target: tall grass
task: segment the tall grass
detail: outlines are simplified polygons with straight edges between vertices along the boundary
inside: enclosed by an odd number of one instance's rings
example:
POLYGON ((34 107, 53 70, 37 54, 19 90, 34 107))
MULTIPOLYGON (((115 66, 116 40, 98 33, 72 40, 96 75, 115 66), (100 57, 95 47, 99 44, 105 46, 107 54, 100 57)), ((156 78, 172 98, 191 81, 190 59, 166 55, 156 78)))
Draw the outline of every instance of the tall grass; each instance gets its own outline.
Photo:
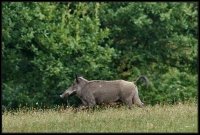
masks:
POLYGON ((30 109, 28 110, 24 109, 20 109, 16 112, 12 111, 6 111, 2 116, 2 132, 197 132, 197 104, 193 103, 186 103, 188 104, 167 105, 163 105, 147 106, 144 108, 133 107, 131 110, 124 106, 117 108, 110 107, 102 109, 95 109, 94 111, 88 110, 82 110, 76 111, 71 108, 67 108, 65 109, 61 107, 56 109, 50 109, 42 110, 30 109))

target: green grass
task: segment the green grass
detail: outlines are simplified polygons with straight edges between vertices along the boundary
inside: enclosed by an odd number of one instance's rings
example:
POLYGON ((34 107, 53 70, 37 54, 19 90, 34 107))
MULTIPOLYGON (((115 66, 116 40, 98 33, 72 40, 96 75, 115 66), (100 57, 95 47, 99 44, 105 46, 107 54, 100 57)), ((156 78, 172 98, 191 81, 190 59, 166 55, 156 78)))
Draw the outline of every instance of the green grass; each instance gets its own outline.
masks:
POLYGON ((147 106, 144 108, 133 107, 133 109, 129 109, 124 106, 117 108, 112 107, 101 109, 97 109, 93 111, 84 110, 74 111, 72 108, 64 109, 61 107, 58 109, 48 109, 44 110, 28 109, 30 110, 21 109, 16 112, 6 111, 2 116, 2 132, 65 132, 197 132, 197 104, 193 103, 186 103, 188 104, 167 105, 163 105, 147 106))

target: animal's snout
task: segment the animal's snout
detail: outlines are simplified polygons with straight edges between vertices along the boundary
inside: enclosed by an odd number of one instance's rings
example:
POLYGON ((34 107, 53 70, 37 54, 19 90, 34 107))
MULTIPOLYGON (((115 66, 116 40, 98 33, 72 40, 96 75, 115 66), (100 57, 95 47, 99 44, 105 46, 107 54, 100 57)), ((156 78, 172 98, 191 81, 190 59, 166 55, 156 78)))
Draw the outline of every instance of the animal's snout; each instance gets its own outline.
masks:
POLYGON ((68 97, 69 93, 67 92, 68 93, 64 93, 60 95, 60 98, 63 98, 68 97))

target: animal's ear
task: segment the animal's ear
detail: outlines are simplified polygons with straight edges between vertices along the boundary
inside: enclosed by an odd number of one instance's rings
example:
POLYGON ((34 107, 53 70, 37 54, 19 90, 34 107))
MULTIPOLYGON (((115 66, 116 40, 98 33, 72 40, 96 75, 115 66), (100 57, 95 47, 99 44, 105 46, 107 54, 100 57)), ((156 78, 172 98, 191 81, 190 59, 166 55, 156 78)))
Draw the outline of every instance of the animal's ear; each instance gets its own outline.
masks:
POLYGON ((75 74, 76 82, 79 83, 78 77, 77 74, 75 74))

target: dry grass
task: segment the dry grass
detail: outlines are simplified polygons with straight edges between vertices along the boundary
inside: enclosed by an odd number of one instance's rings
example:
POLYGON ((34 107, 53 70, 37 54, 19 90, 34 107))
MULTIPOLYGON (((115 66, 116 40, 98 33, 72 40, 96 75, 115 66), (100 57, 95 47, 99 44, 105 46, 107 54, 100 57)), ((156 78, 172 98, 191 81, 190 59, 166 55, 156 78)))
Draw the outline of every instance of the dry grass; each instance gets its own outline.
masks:
POLYGON ((117 108, 95 109, 97 110, 91 111, 85 110, 75 111, 71 108, 67 109, 58 108, 60 109, 38 110, 30 109, 26 112, 23 108, 16 112, 5 112, 2 117, 2 132, 197 132, 197 104, 193 103, 189 103, 185 104, 169 105, 160 106, 162 105, 151 106, 147 106, 143 108, 134 107, 131 111, 124 106, 117 108))

